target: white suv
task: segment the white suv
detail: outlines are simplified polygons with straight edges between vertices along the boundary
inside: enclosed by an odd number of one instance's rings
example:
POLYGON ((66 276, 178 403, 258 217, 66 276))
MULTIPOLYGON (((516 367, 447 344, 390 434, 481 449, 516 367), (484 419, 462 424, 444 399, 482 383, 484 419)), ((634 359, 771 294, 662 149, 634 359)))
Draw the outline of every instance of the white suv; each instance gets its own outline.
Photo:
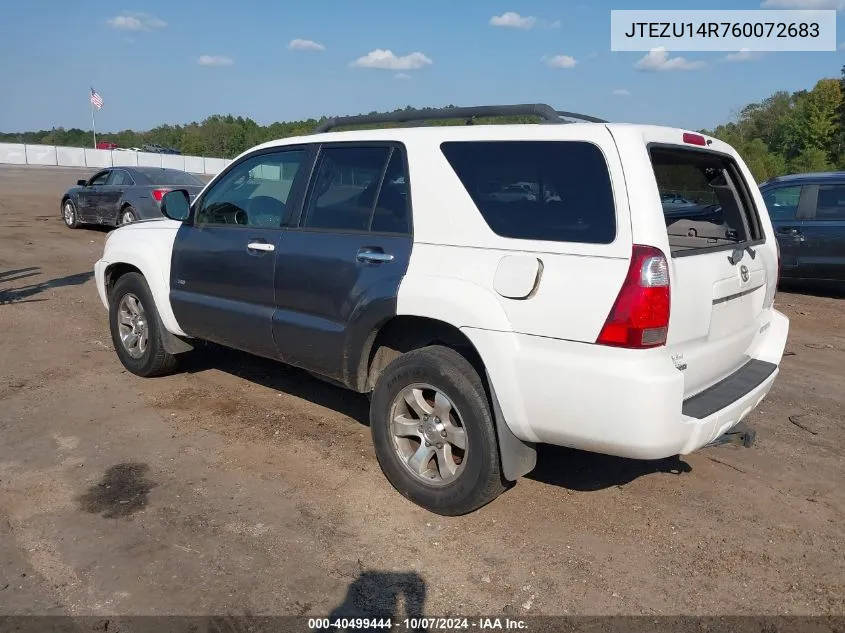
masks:
POLYGON ((111 232, 95 269, 98 291, 108 311, 116 353, 128 371, 145 377, 173 371, 177 356, 202 339, 284 362, 371 397, 370 423, 377 459, 390 482, 412 501, 439 514, 464 514, 488 502, 536 465, 535 443, 549 443, 632 458, 651 459, 687 453, 729 437, 769 391, 777 374, 788 332, 788 319, 773 308, 780 256, 766 208, 749 170, 735 151, 723 142, 679 129, 600 122, 571 123, 547 105, 435 110, 329 120, 313 135, 268 142, 241 154, 190 203, 184 191, 170 191, 161 202, 166 219, 134 223, 111 232), (496 115, 534 115, 547 124, 406 127, 322 133, 333 126, 496 115), (662 194, 682 195, 691 205, 662 204, 662 194))

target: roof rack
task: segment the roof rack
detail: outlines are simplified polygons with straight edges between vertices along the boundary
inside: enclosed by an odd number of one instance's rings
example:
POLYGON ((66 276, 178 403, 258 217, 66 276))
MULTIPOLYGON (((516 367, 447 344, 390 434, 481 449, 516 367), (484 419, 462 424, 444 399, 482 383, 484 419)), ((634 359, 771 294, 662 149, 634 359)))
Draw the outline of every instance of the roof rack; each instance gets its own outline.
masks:
POLYGON ((568 118, 597 123, 607 123, 607 121, 587 115, 556 110, 547 104, 518 104, 514 105, 498 105, 440 108, 431 108, 420 110, 405 110, 394 112, 329 118, 316 127, 313 133, 323 133, 338 127, 386 123, 405 123, 451 119, 467 119, 467 124, 472 125, 473 118, 482 117, 534 116, 541 118, 543 123, 566 123, 562 118, 568 118))

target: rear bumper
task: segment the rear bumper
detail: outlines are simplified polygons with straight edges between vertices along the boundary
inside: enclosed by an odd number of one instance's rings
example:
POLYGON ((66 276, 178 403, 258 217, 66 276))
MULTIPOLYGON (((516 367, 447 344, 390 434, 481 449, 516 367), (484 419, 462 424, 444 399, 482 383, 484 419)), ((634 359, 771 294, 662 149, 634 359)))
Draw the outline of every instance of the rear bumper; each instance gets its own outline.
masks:
POLYGON ((554 444, 631 458, 654 459, 689 453, 710 443, 744 419, 769 392, 778 374, 778 367, 785 346, 789 323, 784 315, 772 309, 769 324, 757 337, 751 349, 752 360, 768 366, 765 375, 755 374, 749 382, 748 370, 741 370, 713 387, 714 393, 699 395, 698 404, 705 400, 709 407, 691 407, 696 397, 684 401, 684 378, 663 349, 632 351, 537 337, 470 329, 464 330, 483 358, 496 391, 506 420, 514 435, 525 441, 554 444))

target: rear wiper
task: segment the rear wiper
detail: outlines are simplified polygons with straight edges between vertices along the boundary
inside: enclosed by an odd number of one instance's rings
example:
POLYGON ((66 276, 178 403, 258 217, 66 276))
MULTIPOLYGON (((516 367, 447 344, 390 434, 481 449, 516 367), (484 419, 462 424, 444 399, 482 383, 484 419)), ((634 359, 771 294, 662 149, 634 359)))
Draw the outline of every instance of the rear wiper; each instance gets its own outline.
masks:
POLYGON ((756 252, 750 245, 747 245, 736 248, 729 257, 729 262, 733 265, 738 264, 743 258, 746 251, 747 251, 753 261, 756 257, 756 252))

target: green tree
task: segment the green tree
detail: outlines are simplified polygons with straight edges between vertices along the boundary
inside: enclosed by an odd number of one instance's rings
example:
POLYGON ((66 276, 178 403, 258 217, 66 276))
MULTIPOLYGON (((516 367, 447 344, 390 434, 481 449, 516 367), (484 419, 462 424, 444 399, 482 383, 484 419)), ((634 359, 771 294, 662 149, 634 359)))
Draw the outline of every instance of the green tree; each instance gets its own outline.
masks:
POLYGON ((800 173, 826 171, 831 168, 831 164, 828 159, 827 153, 823 149, 815 147, 808 147, 792 160, 789 163, 789 170, 793 173, 800 173))

